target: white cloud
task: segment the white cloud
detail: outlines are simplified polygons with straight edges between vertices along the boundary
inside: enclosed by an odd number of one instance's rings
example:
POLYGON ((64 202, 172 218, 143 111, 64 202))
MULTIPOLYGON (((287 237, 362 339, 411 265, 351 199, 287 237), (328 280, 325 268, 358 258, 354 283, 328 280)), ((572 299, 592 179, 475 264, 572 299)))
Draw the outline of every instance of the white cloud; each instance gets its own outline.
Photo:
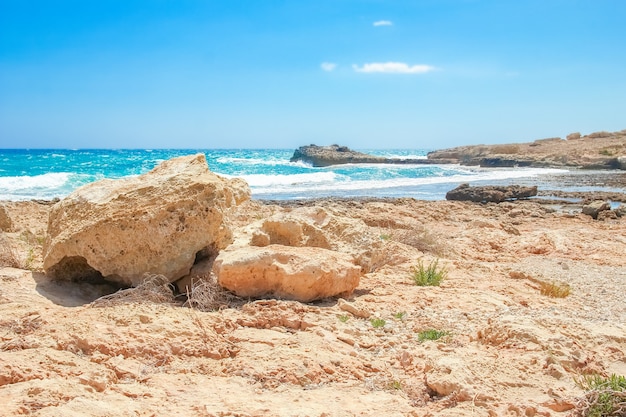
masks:
POLYGON ((323 62, 321 65, 322 70, 329 72, 333 71, 337 66, 337 64, 328 62, 323 62))
POLYGON ((393 24, 394 23, 388 20, 381 20, 373 23, 373 26, 377 27, 380 26, 392 26, 393 24))
POLYGON ((409 66, 408 64, 399 62, 386 62, 384 63, 367 63, 360 67, 357 65, 353 65, 353 69, 358 72, 369 73, 391 73, 414 74, 420 74, 429 72, 435 70, 435 67, 427 65, 417 65, 409 66))

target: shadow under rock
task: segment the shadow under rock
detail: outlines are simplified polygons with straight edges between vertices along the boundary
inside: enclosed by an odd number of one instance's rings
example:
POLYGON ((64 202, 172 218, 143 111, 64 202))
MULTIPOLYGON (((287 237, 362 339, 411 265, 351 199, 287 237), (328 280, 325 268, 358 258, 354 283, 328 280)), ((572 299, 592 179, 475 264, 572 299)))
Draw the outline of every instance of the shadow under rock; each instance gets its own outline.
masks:
POLYGON ((33 278, 36 283, 36 290, 39 294, 48 299, 55 304, 66 307, 76 307, 91 303, 102 296, 112 294, 121 288, 114 284, 106 282, 93 283, 69 281, 54 280, 41 273, 33 273, 33 278))

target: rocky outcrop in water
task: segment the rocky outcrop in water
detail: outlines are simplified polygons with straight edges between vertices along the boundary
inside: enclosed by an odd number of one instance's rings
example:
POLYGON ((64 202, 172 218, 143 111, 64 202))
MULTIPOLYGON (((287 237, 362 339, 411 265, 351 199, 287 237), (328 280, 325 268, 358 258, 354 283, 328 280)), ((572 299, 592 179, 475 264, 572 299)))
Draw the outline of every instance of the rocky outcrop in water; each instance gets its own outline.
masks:
MULTIPOLYGON (((309 145, 298 148, 290 160, 292 162, 302 161, 311 164, 315 167, 321 167, 344 164, 361 163, 406 164, 415 164, 446 163, 441 161, 433 162, 426 159, 408 159, 388 158, 380 157, 352 150, 345 146, 334 145, 326 146, 309 145)), ((453 163, 452 159, 449 163, 453 163)))
POLYGON ((572 167, 588 169, 626 169, 626 130, 615 132, 597 132, 582 137, 578 132, 568 135, 566 140, 559 138, 542 139, 527 143, 464 146, 430 152, 427 156, 432 163, 457 163, 463 165, 478 165, 484 167, 513 167, 517 166, 548 167, 572 167))
POLYGON ((481 186, 471 187, 469 184, 465 183, 450 191, 446 195, 447 200, 482 202, 494 202, 499 203, 505 201, 531 197, 537 195, 537 186, 528 187, 512 185, 508 186, 481 186))
POLYGON ((163 275, 171 282, 187 275, 196 260, 216 255, 217 251, 227 246, 232 241, 232 232, 228 220, 229 214, 237 205, 250 198, 250 191, 246 183, 240 179, 227 180, 210 172, 204 154, 176 158, 164 162, 148 173, 137 177, 114 180, 101 180, 80 188, 52 207, 49 219, 43 266, 48 276, 58 279, 73 280, 103 279, 131 286, 139 284, 146 273, 163 275))

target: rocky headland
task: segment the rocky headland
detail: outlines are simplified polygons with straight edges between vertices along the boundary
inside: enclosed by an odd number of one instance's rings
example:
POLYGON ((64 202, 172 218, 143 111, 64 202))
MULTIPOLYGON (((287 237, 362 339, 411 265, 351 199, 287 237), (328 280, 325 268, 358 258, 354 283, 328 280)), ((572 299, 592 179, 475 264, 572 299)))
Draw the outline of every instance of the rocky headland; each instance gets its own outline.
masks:
POLYGON ((463 165, 475 165, 483 167, 513 167, 517 166, 546 167, 563 167, 587 169, 615 169, 626 170, 626 130, 615 132, 597 132, 582 136, 579 132, 570 134, 564 139, 560 138, 541 139, 526 143, 464 146, 430 152, 427 156, 428 160, 441 163, 457 163, 463 165))
POLYGON ((412 199, 332 199, 267 202, 251 200, 247 184, 210 173, 201 154, 170 160, 140 178, 92 183, 58 202, 0 202, 0 405, 0 415, 180 416, 381 416, 578 416, 594 397, 577 382, 587 375, 626 375, 626 257, 626 211, 586 194, 587 203, 561 206, 529 198, 537 189, 460 187, 464 196, 477 201, 420 201, 412 199), (437 286, 416 286, 421 269, 431 268, 444 278, 437 286))

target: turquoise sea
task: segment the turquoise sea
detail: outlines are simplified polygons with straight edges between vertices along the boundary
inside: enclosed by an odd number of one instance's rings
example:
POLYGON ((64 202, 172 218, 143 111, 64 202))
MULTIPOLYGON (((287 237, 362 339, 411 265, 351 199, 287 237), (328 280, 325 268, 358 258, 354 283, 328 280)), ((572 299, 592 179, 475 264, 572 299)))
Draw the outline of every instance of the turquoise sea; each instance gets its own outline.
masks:
MULTIPOLYGON (((333 196, 344 197, 413 197, 418 199, 435 200, 445 198, 445 193, 462 182, 481 183, 531 182, 564 171, 555 169, 521 168, 485 169, 452 165, 401 165, 361 164, 316 168, 301 162, 294 163, 288 162, 295 149, 247 149, 217 150, 180 149, 138 150, 50 150, 0 149, 0 200, 17 200, 62 198, 80 186, 104 178, 120 178, 145 173, 162 161, 173 157, 201 152, 206 155, 209 167, 214 172, 226 177, 243 177, 251 187, 253 198, 268 200, 298 199, 333 196)), ((425 158, 427 150, 362 150, 361 151, 380 156, 404 158, 425 158)))

